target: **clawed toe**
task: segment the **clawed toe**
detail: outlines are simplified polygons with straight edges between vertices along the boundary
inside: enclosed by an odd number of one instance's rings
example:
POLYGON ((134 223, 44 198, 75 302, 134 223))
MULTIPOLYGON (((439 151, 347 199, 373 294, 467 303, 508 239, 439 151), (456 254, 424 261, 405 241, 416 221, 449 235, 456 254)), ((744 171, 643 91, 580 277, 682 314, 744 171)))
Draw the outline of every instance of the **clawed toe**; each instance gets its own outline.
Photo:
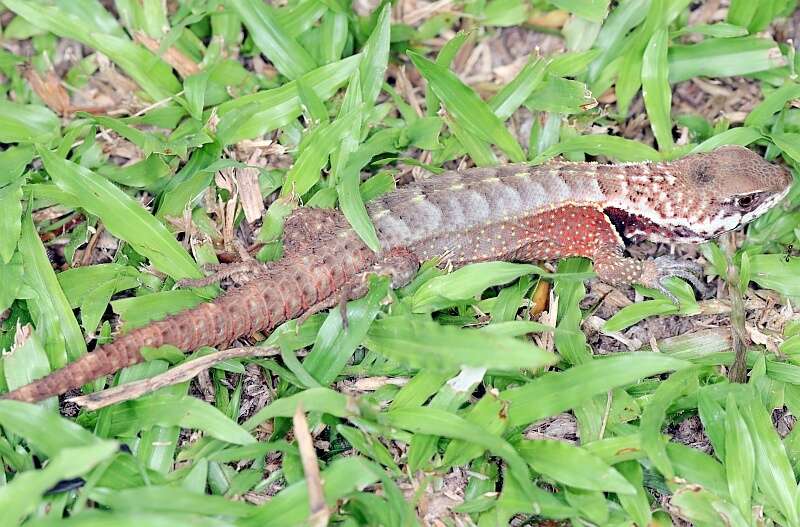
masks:
POLYGON ((677 297, 666 289, 663 282, 670 277, 675 277, 683 279, 690 283, 701 295, 705 289, 703 284, 696 274, 702 273, 702 267, 697 262, 689 261, 679 261, 670 257, 662 256, 653 261, 656 269, 657 279, 656 289, 669 298, 676 305, 679 303, 677 297))

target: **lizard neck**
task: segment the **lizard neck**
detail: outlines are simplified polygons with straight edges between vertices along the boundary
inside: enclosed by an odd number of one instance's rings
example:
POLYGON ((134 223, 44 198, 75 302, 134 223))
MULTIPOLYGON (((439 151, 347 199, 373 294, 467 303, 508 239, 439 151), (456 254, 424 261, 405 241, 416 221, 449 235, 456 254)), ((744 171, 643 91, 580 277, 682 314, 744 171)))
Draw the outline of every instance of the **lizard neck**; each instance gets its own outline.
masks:
MULTIPOLYGON (((669 163, 647 163, 598 165, 598 181, 606 199, 603 205, 604 211, 623 237, 637 241, 644 239, 657 242, 668 242, 698 243, 706 241, 711 237, 697 233, 692 226, 714 220, 709 217, 713 197, 687 191, 681 180, 678 167, 669 163)), ((719 233, 735 228, 736 224, 727 225, 721 220, 719 233)))

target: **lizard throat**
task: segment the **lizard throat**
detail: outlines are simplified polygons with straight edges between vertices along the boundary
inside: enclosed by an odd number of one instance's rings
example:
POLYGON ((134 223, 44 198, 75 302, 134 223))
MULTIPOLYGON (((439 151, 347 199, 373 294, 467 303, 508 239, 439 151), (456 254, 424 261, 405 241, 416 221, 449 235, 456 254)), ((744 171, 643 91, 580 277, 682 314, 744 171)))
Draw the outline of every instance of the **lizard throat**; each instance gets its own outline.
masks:
POLYGON ((615 207, 606 207, 604 211, 620 235, 634 242, 645 240, 668 243, 696 243, 705 242, 707 238, 685 226, 662 226, 643 216, 615 207))

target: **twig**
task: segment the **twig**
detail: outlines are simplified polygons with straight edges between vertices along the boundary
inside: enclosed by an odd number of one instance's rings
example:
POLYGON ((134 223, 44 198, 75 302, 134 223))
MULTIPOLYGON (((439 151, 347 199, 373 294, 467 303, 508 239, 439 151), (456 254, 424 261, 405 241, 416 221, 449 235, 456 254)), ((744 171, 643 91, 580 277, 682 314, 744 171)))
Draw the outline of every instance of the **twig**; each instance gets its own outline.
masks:
POLYGON ((193 378, 206 369, 222 361, 234 358, 251 357, 261 357, 279 355, 280 349, 273 347, 244 347, 226 349, 185 362, 163 373, 144 380, 128 383, 101 391, 68 399, 68 401, 73 402, 90 410, 94 410, 128 400, 134 399, 163 387, 184 382, 193 378))
MULTIPOLYGON (((739 287, 739 278, 738 273, 732 261, 729 261, 728 268, 727 286, 731 304, 731 331, 732 347, 735 354, 734 361, 728 373, 729 381, 737 383, 745 383, 747 371, 746 360, 747 351, 746 346, 747 339, 745 327, 745 315, 743 297, 739 287)), ((730 233, 727 238, 727 253, 732 255, 735 245, 734 234, 730 233)))
POLYGON ((308 524, 313 527, 325 527, 328 523, 330 513, 325 502, 318 462, 308 424, 303 411, 302 404, 298 404, 296 411, 293 417, 294 434, 297 441, 306 481, 308 487, 309 505, 311 513, 308 524))

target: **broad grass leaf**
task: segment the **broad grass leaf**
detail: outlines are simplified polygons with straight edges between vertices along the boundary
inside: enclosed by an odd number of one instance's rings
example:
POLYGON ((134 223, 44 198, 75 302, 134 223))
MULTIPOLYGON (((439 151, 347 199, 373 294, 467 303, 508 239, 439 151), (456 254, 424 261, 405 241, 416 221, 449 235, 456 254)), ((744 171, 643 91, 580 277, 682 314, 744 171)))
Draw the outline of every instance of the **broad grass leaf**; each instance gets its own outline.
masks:
POLYGON ((688 34, 699 34, 712 37, 723 38, 739 37, 748 35, 747 28, 736 25, 723 22, 709 24, 700 24, 686 27, 674 32, 670 33, 671 38, 688 34))
POLYGON ((327 163, 330 155, 340 143, 342 134, 347 130, 353 128, 361 119, 362 114, 360 110, 356 110, 338 118, 329 124, 320 124, 303 142, 299 156, 288 172, 280 195, 285 196, 291 193, 301 196, 310 190, 312 186, 318 182, 321 176, 320 172, 327 163))
POLYGON ((58 274, 58 279, 61 286, 72 307, 76 308, 86 301, 97 288, 107 283, 115 283, 115 293, 136 287, 140 284, 139 280, 140 274, 135 268, 117 263, 108 264, 99 264, 88 266, 72 268, 58 274))
MULTIPOLYGON (((452 116, 446 115, 442 118, 454 136, 476 165, 480 167, 496 166, 499 162, 492 148, 490 142, 472 133, 463 125, 461 121, 453 119, 452 116)), ((435 162, 440 162, 438 158, 435 162)))
POLYGON ((661 160, 661 154, 652 148, 637 141, 615 136, 593 134, 573 137, 560 142, 546 149, 533 160, 533 164, 543 163, 560 154, 580 154, 584 153, 596 156, 604 156, 610 159, 621 162, 652 161, 661 160))
POLYGON ((472 89, 467 86, 452 72, 447 68, 430 61, 415 53, 409 52, 411 60, 430 84, 432 90, 442 102, 452 118, 470 134, 488 142, 495 144, 514 162, 521 162, 525 161, 525 156, 516 140, 506 128, 501 119, 496 116, 488 106, 472 89))
POLYGON ((410 381, 396 394, 389 407, 389 411, 398 409, 418 407, 425 403, 427 400, 443 386, 445 382, 456 374, 457 370, 455 367, 450 370, 440 371, 430 369, 418 371, 410 381))
POLYGON ((608 14, 609 0, 551 0, 551 3, 582 18, 595 22, 602 22, 608 14))
MULTIPOLYGON (((58 137, 60 130, 60 122, 57 116, 50 110, 44 106, 15 103, 5 100, 0 100, 0 143, 36 143, 47 144, 53 141, 58 137)), ((2 177, 6 177, 5 173, 2 177)))
POLYGON ((184 289, 162 291, 146 295, 120 298, 111 302, 112 310, 122 318, 123 324, 120 329, 123 333, 133 328, 140 327, 154 320, 160 320, 172 314, 195 307, 205 299, 192 290, 184 289))
POLYGON ((458 439, 479 445, 504 459, 508 464, 512 475, 525 491, 531 487, 529 471, 525 461, 515 449, 502 438, 485 432, 481 427, 467 421, 453 413, 433 408, 424 408, 419 408, 395 410, 385 413, 383 417, 387 425, 411 431, 417 434, 424 434, 458 439))
POLYGON ((643 486, 643 472, 641 464, 637 461, 630 460, 617 464, 614 468, 637 490, 635 495, 618 494, 617 497, 622 507, 631 517, 634 521, 636 525, 647 526, 651 525, 652 517, 648 496, 643 486))
POLYGON ((775 145, 796 162, 800 162, 800 133, 772 133, 770 136, 775 145))
POLYGON ((59 274, 58 279, 72 307, 79 307, 81 314, 81 323, 86 334, 92 334, 96 330, 112 296, 117 292, 134 288, 140 285, 139 274, 134 268, 117 264, 100 264, 91 266, 72 268, 59 274))
POLYGON ((636 489, 618 472, 599 458, 584 449, 556 440, 543 440, 524 441, 518 448, 520 453, 535 471, 562 484, 582 489, 611 492, 628 495, 636 494, 636 489))
POLYGON ((6 265, 0 261, 0 311, 4 311, 10 307, 14 301, 18 297, 23 286, 23 273, 22 258, 20 253, 16 253, 6 265))
POLYGON ((60 453, 66 448, 75 448, 83 446, 89 446, 102 442, 99 438, 79 425, 40 405, 8 400, 0 400, 0 419, 5 429, 21 437, 38 452, 48 457, 54 457, 60 453))
POLYGON ((588 363, 573 367, 561 373, 547 373, 522 386, 502 391, 500 397, 509 402, 509 426, 521 426, 568 410, 590 399, 596 395, 617 387, 636 382, 644 378, 669 371, 680 370, 689 366, 689 362, 649 353, 638 353, 634 354, 619 354, 606 358, 597 358, 588 363))
POLYGON ((647 14, 650 2, 646 0, 631 0, 621 4, 611 11, 603 24, 594 44, 594 48, 600 50, 600 54, 589 67, 589 77, 592 83, 597 80, 601 73, 613 60, 619 56, 623 49, 631 30, 642 22, 647 14))
POLYGON ((698 153, 709 152, 721 146, 728 145, 735 145, 746 146, 762 138, 763 134, 755 128, 745 126, 730 129, 709 138, 693 148, 690 153, 698 153))
POLYGON ((328 64, 340 60, 348 37, 347 22, 347 16, 343 13, 338 13, 330 10, 323 15, 320 28, 321 34, 320 38, 321 40, 320 51, 323 64, 328 64))
POLYGON ((414 313, 429 313, 475 297, 490 286, 503 284, 528 274, 540 274, 544 271, 538 266, 526 264, 516 264, 504 262, 484 262, 466 266, 446 275, 435 278, 427 282, 415 292, 411 300, 414 313))
POLYGON ((22 224, 21 218, 22 214, 22 201, 23 193, 22 188, 24 181, 20 179, 14 183, 0 188, 0 234, 0 263, 8 264, 16 251, 17 245, 21 234, 22 224))
POLYGON ((181 217, 185 210, 200 198, 213 179, 213 172, 207 168, 218 160, 223 147, 217 142, 213 142, 193 151, 188 161, 165 185, 156 209, 155 216, 164 222, 169 217, 181 217))
POLYGON ((667 77, 668 73, 667 53, 668 45, 668 33, 665 27, 656 31, 652 36, 644 52, 642 63, 642 93, 651 128, 661 151, 669 151, 673 148, 671 111, 672 91, 667 77))
POLYGON ((91 510, 66 519, 53 517, 34 519, 27 522, 25 527, 106 527, 110 526, 119 527, 173 527, 177 525, 190 525, 194 527, 236 527, 235 523, 229 520, 192 513, 146 512, 123 511, 119 512, 114 512, 98 510, 91 510))
MULTIPOLYGON (((726 422, 725 411, 718 401, 714 397, 705 387, 701 387, 698 391, 697 396, 697 405, 698 413, 704 428, 705 432, 714 448, 715 455, 719 460, 724 460, 726 455, 725 446, 726 422)), ((727 342, 725 347, 728 347, 727 342)))
POLYGON ((389 57, 391 8, 390 4, 384 4, 378 16, 377 22, 362 51, 363 57, 359 66, 359 76, 363 101, 369 105, 373 105, 379 94, 384 81, 385 73, 388 63, 389 57))
POLYGON ((560 77, 577 77, 588 69, 589 65, 600 56, 602 50, 594 48, 583 51, 571 51, 552 57, 547 67, 547 72, 560 77))
POLYGON ((579 114, 596 106, 597 102, 583 82, 563 78, 553 75, 548 75, 546 81, 540 83, 525 102, 526 106, 532 110, 563 114, 579 114))
POLYGON ((137 512, 154 511, 167 513, 172 512, 192 513, 240 518, 249 516, 256 511, 254 506, 241 501, 230 500, 220 496, 197 493, 174 486, 156 485, 112 491, 101 489, 93 493, 93 500, 108 508, 117 511, 137 512))
POLYGON ((337 378, 357 347, 366 335, 369 328, 381 308, 381 303, 386 297, 388 293, 388 279, 384 278, 375 282, 366 296, 347 305, 347 313, 348 325, 346 330, 343 326, 341 307, 331 310, 319 331, 313 347, 303 362, 303 366, 309 374, 315 378, 321 385, 329 385, 337 378))
POLYGON ((759 37, 748 36, 735 38, 710 38, 694 45, 672 45, 669 50, 669 79, 673 84, 695 77, 726 77, 750 74, 768 70, 786 65, 786 60, 773 40, 759 37))
POLYGON ((766 126, 772 116, 785 108, 787 103, 795 99, 800 98, 800 84, 788 79, 784 84, 772 92, 765 96, 763 100, 751 110, 745 119, 744 125, 750 127, 761 127, 766 126))
POLYGON ((556 362, 556 356, 539 348, 532 343, 511 337, 504 337, 492 335, 479 331, 449 326, 444 326, 423 318, 395 316, 376 321, 370 328, 364 344, 370 349, 399 362, 418 368, 431 368, 440 370, 468 366, 478 368, 491 368, 496 370, 537 369, 556 362))
POLYGON ((668 436, 664 436, 667 454, 677 476, 689 482, 701 485, 717 495, 727 499, 728 491, 725 466, 709 455, 697 449, 678 443, 670 441, 668 436))
POLYGON ((680 305, 675 305, 662 293, 656 290, 641 287, 637 285, 637 289, 642 289, 648 296, 654 296, 653 300, 645 301, 627 306, 608 319, 604 325, 604 331, 620 331, 652 315, 667 314, 693 315, 699 313, 700 309, 694 295, 692 287, 682 280, 673 277, 667 280, 666 286, 678 299, 680 305))
POLYGON ((9 483, 0 488, 0 508, 3 512, 3 522, 7 525, 17 525, 42 502, 42 495, 59 481, 74 478, 85 474, 98 464, 112 457, 118 450, 118 443, 111 441, 98 441, 88 446, 66 448, 49 461, 46 467, 40 470, 29 471, 20 473, 9 483))
POLYGON ((28 299, 28 306, 34 319, 36 328, 44 342, 51 368, 58 368, 86 353, 86 344, 73 312, 59 284, 55 273, 34 225, 30 214, 26 214, 23 220, 22 234, 18 245, 24 270, 23 282, 34 291, 35 297, 28 299))
POLYGON ((278 71, 290 79, 295 79, 316 68, 317 64, 312 57, 294 38, 287 34, 283 27, 278 22, 267 5, 257 0, 230 0, 230 4, 242 20, 260 51, 274 64, 278 71))
POLYGON ((742 418, 733 395, 729 393, 725 413, 725 450, 724 457, 729 490, 732 502, 736 505, 744 517, 749 517, 751 513, 751 499, 753 492, 755 469, 755 459, 754 446, 746 424, 742 418))
POLYGON ((137 432, 157 425, 163 427, 179 426, 185 428, 202 430, 214 438, 234 444, 248 444, 256 441, 244 428, 223 414, 218 409, 199 399, 188 396, 155 395, 127 402, 112 409, 113 416, 110 433, 114 435, 124 435, 137 432))
MULTIPOLYGON (((106 55, 117 64, 155 101, 166 99, 178 92, 181 88, 181 84, 173 74, 170 67, 156 55, 145 48, 133 43, 116 24, 112 26, 106 22, 110 17, 87 17, 86 10, 65 8, 60 5, 48 5, 28 0, 9 0, 5 5, 37 27, 44 29, 59 36, 75 40, 106 55)), ((76 2, 72 5, 85 6, 86 2, 76 2)))
POLYGON ((5 354, 2 359, 3 367, 2 371, 5 375, 5 384, 10 391, 25 385, 50 373, 50 365, 41 341, 34 331, 21 346, 17 346, 12 353, 5 354))
POLYGON ((715 527, 722 524, 732 527, 746 527, 751 525, 733 505, 705 489, 690 485, 676 489, 670 501, 671 506, 675 508, 680 516, 689 520, 697 527, 715 527))
POLYGON ((698 373, 696 369, 687 369, 675 373, 668 379, 660 384, 644 409, 641 418, 640 427, 641 443, 643 448, 652 462, 665 477, 670 478, 674 477, 674 470, 667 454, 665 443, 662 437, 662 428, 668 407, 680 396, 690 394, 697 389, 697 377, 698 373))
MULTIPOLYGON (((308 485, 304 479, 286 488, 259 507, 249 517, 239 520, 238 527, 260 527, 298 525, 305 523, 311 512, 309 508, 308 485)), ((354 456, 336 459, 320 474, 327 506, 331 507, 339 501, 381 479, 383 472, 379 467, 363 458, 354 456)))
POLYGON ((792 257, 787 263, 785 254, 753 254, 750 258, 750 279, 762 287, 774 290, 788 296, 800 296, 800 258, 792 257))
POLYGON ((87 169, 69 161, 59 158, 48 151, 41 149, 40 153, 46 169, 59 188, 75 196, 83 208, 100 218, 111 233, 129 243, 137 252, 150 259, 154 266, 174 279, 202 277, 197 265, 164 225, 145 210, 141 205, 110 182, 87 169))
POLYGON ((502 120, 508 119, 530 96, 541 84, 549 67, 548 61, 538 57, 529 60, 512 81, 507 84, 494 96, 489 100, 489 105, 493 112, 502 120))
MULTIPOLYGON (((279 87, 235 98, 217 107, 221 119, 217 129, 218 140, 225 145, 237 143, 242 140, 256 138, 289 123, 302 113, 301 101, 296 83, 292 81, 285 83, 279 87)), ((355 55, 318 68, 304 75, 302 79, 306 86, 310 87, 322 101, 327 100, 343 85, 348 81, 362 59, 362 55, 355 55)))
POLYGON ((278 399, 260 410, 246 421, 243 426, 248 430, 252 430, 265 421, 278 416, 283 417, 292 417, 298 405, 302 405, 303 409, 308 412, 328 413, 337 417, 346 417, 358 414, 358 409, 347 396, 327 388, 312 388, 288 397, 278 399))
POLYGON ((755 452, 755 480, 766 501, 778 510, 790 525, 797 525, 800 521, 796 496, 797 483, 783 444, 774 428, 771 418, 757 395, 753 394, 747 401, 739 400, 739 407, 742 417, 747 425, 755 452))
POLYGON ((17 180, 23 173, 27 165, 32 161, 34 154, 34 148, 29 145, 21 145, 17 146, 10 146, 0 153, 0 187, 7 185, 17 180))

